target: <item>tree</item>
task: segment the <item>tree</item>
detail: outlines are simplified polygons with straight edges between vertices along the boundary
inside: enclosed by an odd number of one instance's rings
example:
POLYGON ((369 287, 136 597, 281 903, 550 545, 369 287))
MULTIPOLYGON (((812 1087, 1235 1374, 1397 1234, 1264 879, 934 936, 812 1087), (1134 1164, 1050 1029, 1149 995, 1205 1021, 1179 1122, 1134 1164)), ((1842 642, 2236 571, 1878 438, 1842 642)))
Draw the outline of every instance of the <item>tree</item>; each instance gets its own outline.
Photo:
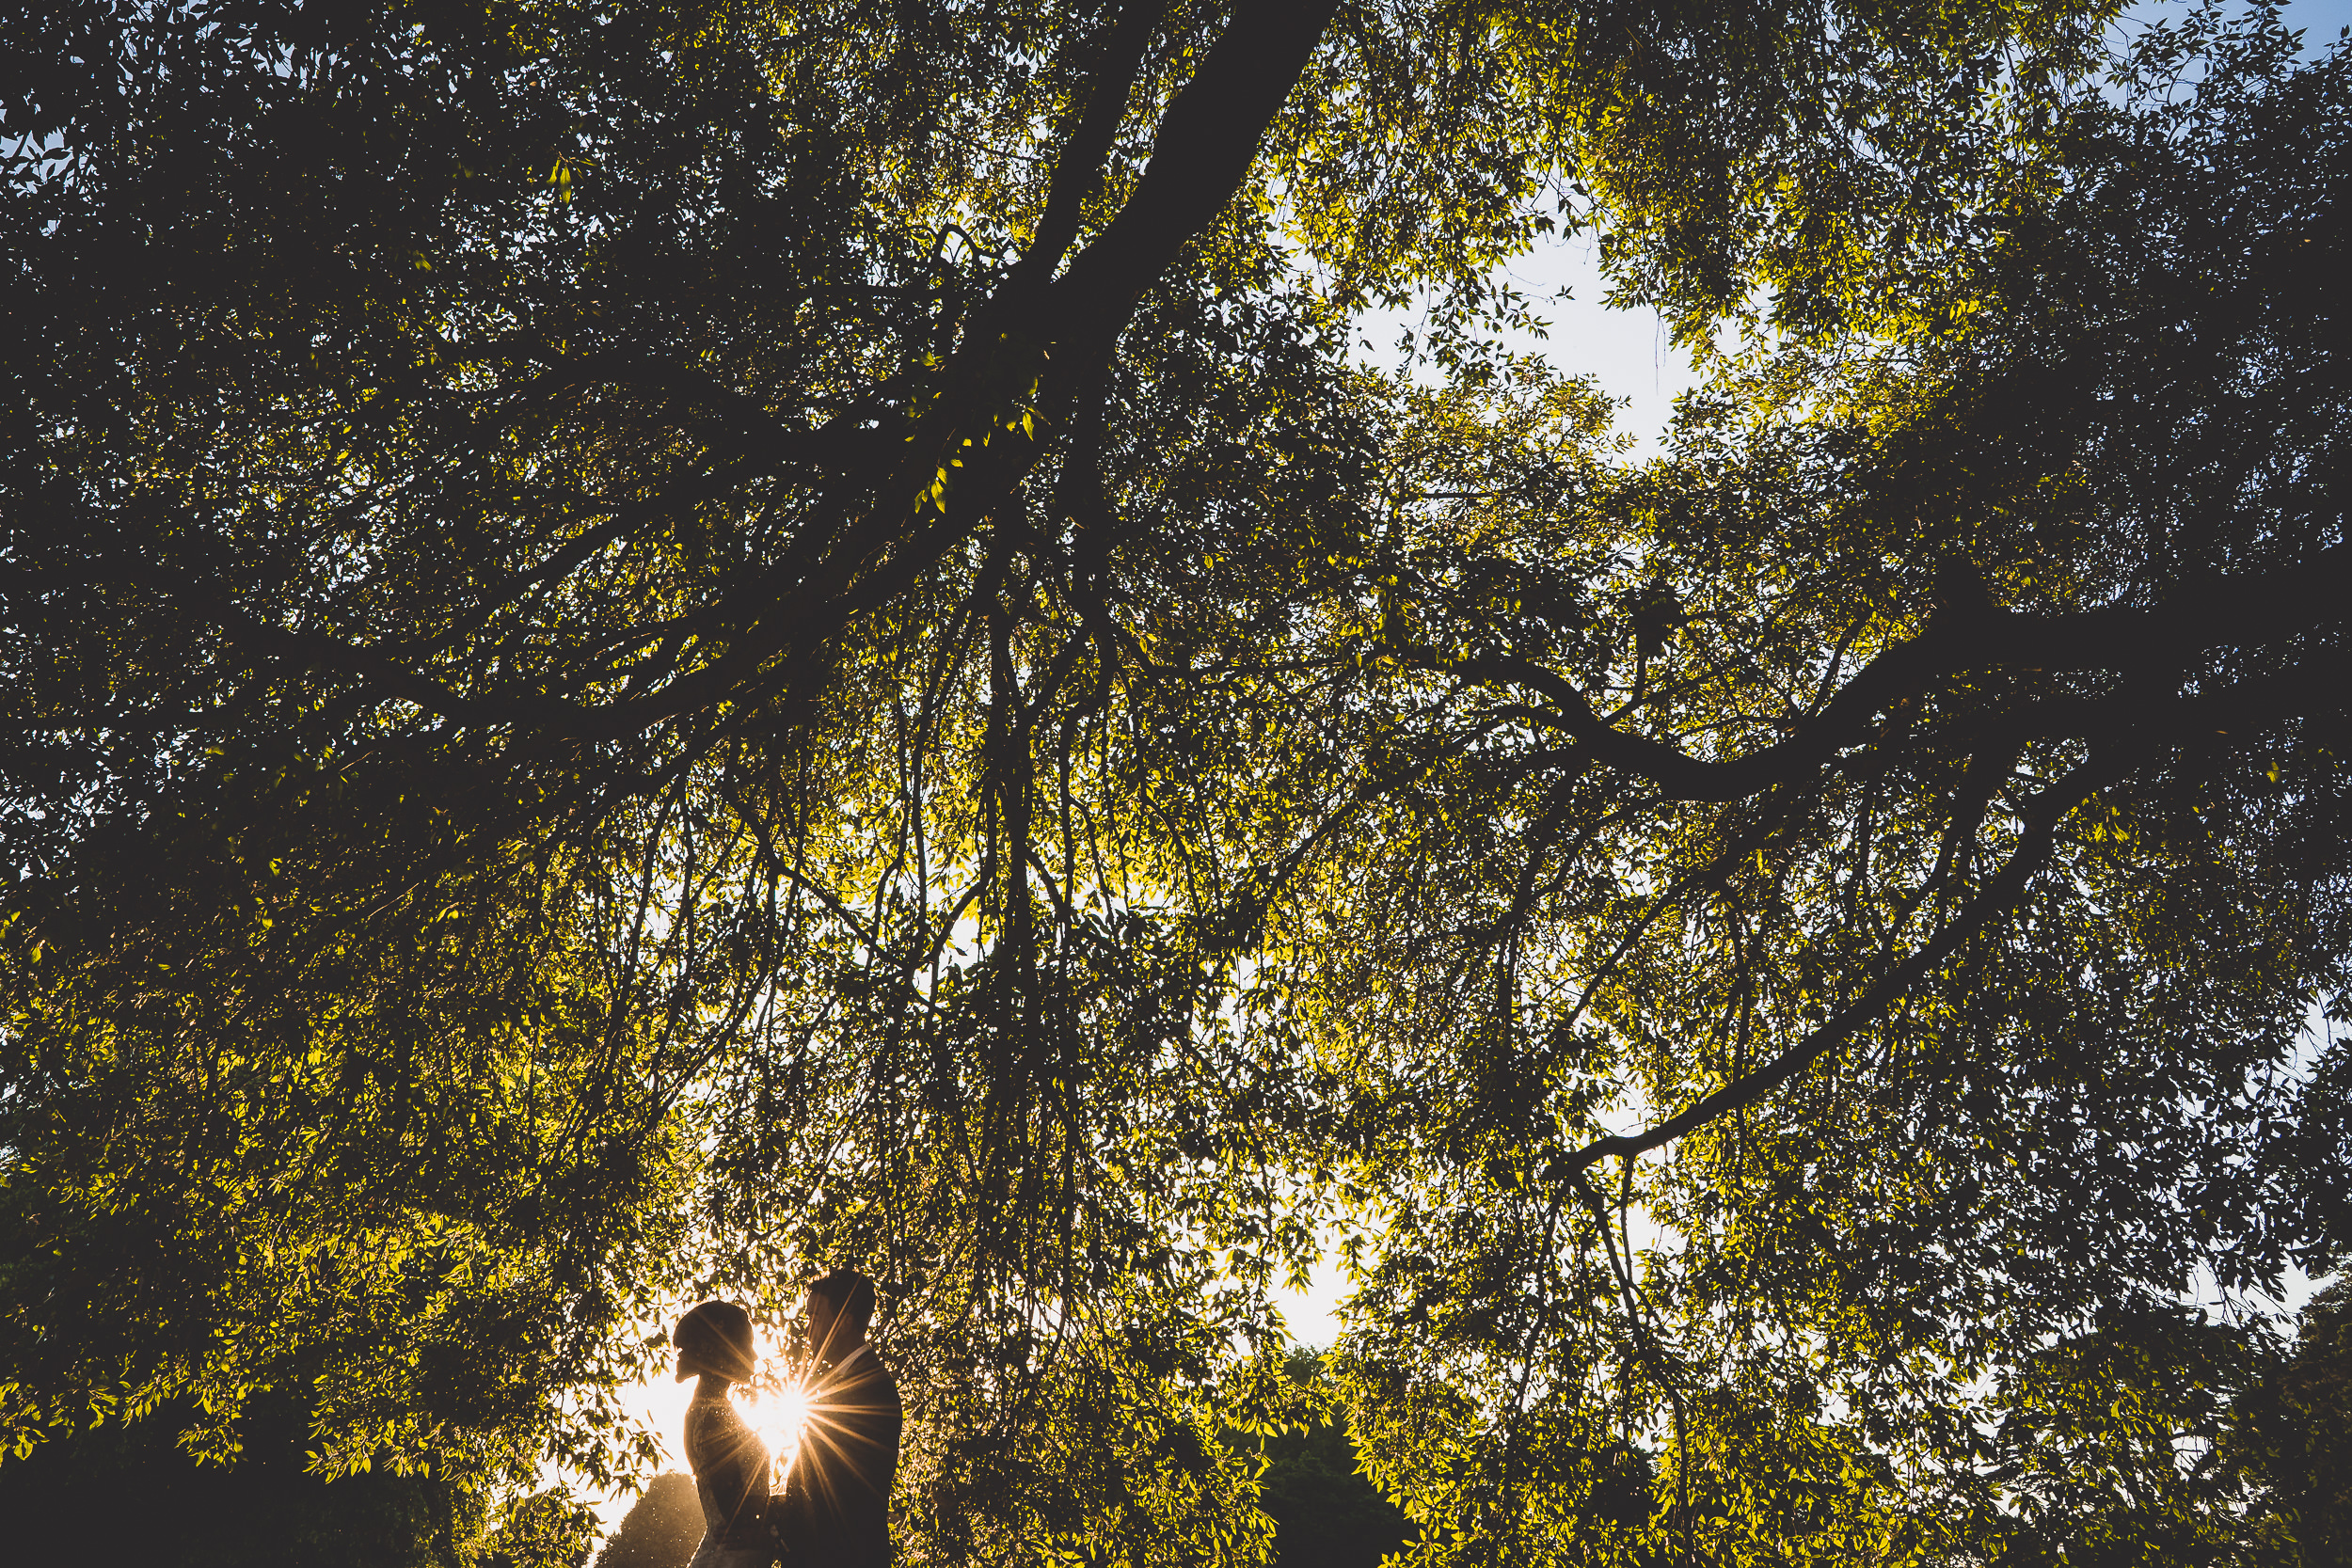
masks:
POLYGON ((1413 1531, 1403 1514, 1364 1475, 1343 1415, 1331 1406, 1329 1382, 1314 1351, 1300 1349, 1286 1356, 1285 1376, 1304 1398, 1295 1420, 1273 1432, 1230 1433, 1227 1441, 1238 1450, 1262 1460, 1257 1501, 1274 1526, 1271 1561, 1278 1568, 1376 1568, 1386 1556, 1407 1546, 1413 1531))
POLYGON ((1266 1287, 1308 1259, 1317 1220, 1377 1215, 1343 1368, 1368 1453, 1438 1555, 1590 1556, 1567 1521, 1652 1442, 1677 1503, 1639 1552, 1693 1545, 1698 1508, 1798 1459, 1803 1507, 1740 1506, 1740 1549, 1964 1550, 1940 1524, 1995 1505, 1971 1449, 1977 1374, 2209 1263, 2234 1285, 2342 1244, 2322 1116, 2281 1067, 2307 1004, 2340 991, 2333 744, 2340 372, 2319 279, 2341 261, 2342 59, 2299 71, 2271 20, 2159 35, 2118 107, 2093 92, 2106 8, 1086 8, 435 6, 334 16, 266 4, 60 7, 6 25, 10 310, 7 447, 6 1048, 7 1417, 17 1444, 188 1392, 217 1451, 276 1354, 323 1356, 315 1437, 329 1470, 548 1434, 600 1478, 628 1465, 595 1390, 647 1358, 643 1330, 690 1283, 782 1307, 807 1269, 855 1261, 882 1278, 914 1408, 910 1556, 1246 1560, 1267 1537, 1220 1422, 1276 1422, 1286 1398, 1266 1287), (1784 334, 1692 408, 1667 464, 1619 471, 1595 395, 1507 361, 1481 334, 1524 310, 1488 266, 1558 224, 1599 228, 1622 287, 1702 336, 1726 315, 1784 334), (1353 310, 1428 295, 1437 389, 1354 365, 1353 310), (2191 737, 2220 710, 2268 747, 2260 771, 2191 737))
POLYGON ((1327 1419, 1303 1431, 1268 1438, 1265 1449, 1267 1466, 1261 1479, 1260 1506, 1275 1523, 1272 1561, 1279 1568, 1375 1568, 1384 1556, 1406 1544, 1412 1532, 1404 1517, 1361 1474, 1343 1423, 1327 1419))
MULTIPOLYGON (((2302 69, 2273 19, 2202 17, 2148 37, 2112 103, 2071 109, 2065 178, 1906 322, 1763 355, 1684 410, 1672 454, 1645 471, 1564 473, 1565 420, 1540 382, 1501 395, 1474 442, 1432 406, 1418 495, 1437 500, 1390 554, 1396 585, 1360 624, 1389 684, 1375 705, 1426 716, 1396 768, 1420 771, 1328 872, 1379 940, 1314 948, 1311 995, 1342 998, 1385 1084, 1373 1146, 1389 1235, 1343 1353, 1377 1472, 1493 1552, 1549 1552, 1546 1497, 1600 1432, 1668 1433, 1674 1544, 1726 1560, 1977 1559, 2020 1502, 1983 1439, 2026 1382, 1987 1402, 1975 1380, 2012 1376, 2052 1341, 2156 1320, 2208 1267, 2230 1291, 2341 1256, 2344 1047, 2329 1024, 2297 1065, 2312 1011, 2344 1017, 2343 364, 2331 277, 2344 245, 2344 53, 2302 69), (1500 1474, 1521 1483, 1485 1494, 1452 1478, 1500 1474), (1737 1507, 1710 1514, 1706 1493, 1745 1488, 1737 1507)), ((2137 1483, 2157 1487, 2170 1449, 2139 1449, 2137 1483)))
POLYGON ((158 1419, 103 1426, 37 1449, 0 1467, 0 1505, 9 1522, 10 1553, 23 1560, 78 1560, 107 1568, 168 1561, 208 1568, 456 1568, 460 1548, 472 1545, 485 1511, 476 1477, 399 1475, 379 1471, 328 1481, 310 1472, 306 1462, 307 1413, 281 1389, 250 1400, 241 1432, 245 1446, 233 1465, 199 1463, 175 1444, 179 1427, 196 1414, 171 1408, 158 1419))
POLYGON ((685 1568, 693 1556, 704 1530, 702 1511, 691 1477, 672 1470, 655 1477, 609 1539, 596 1558, 597 1568, 685 1568))
MULTIPOLYGON (((2305 1562, 2341 1561, 2352 1534, 2352 1284, 2341 1279, 2306 1306, 2296 1344, 2264 1370, 2268 1374, 2239 1398, 2232 1413, 2229 1454, 2266 1489, 2262 1523, 2281 1524, 2305 1562)), ((2278 1560, 2294 1561, 2293 1550, 2280 1552, 2278 1560)))
POLYGON ((468 1552, 468 1558, 481 1568, 586 1568, 600 1529, 595 1513, 563 1485, 533 1492, 510 1491, 477 1552, 468 1552))

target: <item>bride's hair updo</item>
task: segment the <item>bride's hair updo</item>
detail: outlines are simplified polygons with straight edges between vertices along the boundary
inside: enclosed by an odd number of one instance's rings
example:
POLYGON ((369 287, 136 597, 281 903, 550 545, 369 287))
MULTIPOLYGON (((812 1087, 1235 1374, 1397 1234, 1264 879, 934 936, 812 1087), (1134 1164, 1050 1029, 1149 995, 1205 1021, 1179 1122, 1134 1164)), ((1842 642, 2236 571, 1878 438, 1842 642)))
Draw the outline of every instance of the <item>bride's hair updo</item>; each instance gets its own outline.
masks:
POLYGON ((719 1376, 731 1382, 748 1381, 755 1371, 755 1354, 751 1321, 744 1307, 732 1302, 714 1300, 699 1304, 681 1318, 672 1337, 679 1353, 677 1381, 703 1374, 719 1376))

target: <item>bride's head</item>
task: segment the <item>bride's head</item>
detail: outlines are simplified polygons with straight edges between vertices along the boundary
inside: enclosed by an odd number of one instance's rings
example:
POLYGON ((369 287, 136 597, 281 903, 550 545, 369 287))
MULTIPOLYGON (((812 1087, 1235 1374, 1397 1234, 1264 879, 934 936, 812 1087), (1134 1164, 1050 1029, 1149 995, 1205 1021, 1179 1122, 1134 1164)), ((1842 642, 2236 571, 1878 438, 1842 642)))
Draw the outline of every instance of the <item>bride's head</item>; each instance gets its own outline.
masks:
POLYGON ((678 1349, 677 1382, 692 1376, 714 1376, 731 1383, 747 1382, 753 1375, 756 1360, 752 1324, 747 1310, 735 1303, 714 1300, 702 1303, 682 1317, 673 1334, 673 1343, 678 1349))

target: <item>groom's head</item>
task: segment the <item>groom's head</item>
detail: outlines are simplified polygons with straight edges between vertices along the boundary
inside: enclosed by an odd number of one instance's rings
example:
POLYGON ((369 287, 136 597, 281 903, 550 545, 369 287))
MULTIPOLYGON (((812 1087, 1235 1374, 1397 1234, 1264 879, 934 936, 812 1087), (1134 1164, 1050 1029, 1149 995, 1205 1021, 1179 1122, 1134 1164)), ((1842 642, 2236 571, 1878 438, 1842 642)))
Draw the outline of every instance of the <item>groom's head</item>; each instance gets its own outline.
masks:
POLYGON ((864 1342, 876 1309, 876 1284, 871 1278, 854 1271, 837 1270, 811 1283, 807 1304, 809 1338, 812 1353, 823 1359, 834 1360, 864 1342))

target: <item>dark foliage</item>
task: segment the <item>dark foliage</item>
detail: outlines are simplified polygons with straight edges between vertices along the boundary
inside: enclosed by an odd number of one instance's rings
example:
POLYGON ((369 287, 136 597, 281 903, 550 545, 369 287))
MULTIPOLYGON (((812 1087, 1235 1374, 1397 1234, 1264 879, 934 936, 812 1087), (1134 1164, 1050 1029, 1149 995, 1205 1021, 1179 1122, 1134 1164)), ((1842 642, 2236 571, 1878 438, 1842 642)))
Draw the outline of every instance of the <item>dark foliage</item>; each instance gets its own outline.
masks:
MULTIPOLYGON (((2294 1542, 2302 1563, 2321 1564, 2352 1560, 2352 1279, 2345 1279, 2318 1295, 2302 1314, 2297 1338, 2277 1368, 2239 1402, 2228 1453, 2265 1484, 2264 1506, 2294 1542)), ((2294 1550, 2280 1550, 2276 1560, 2298 1561, 2294 1550)))
POLYGON ((273 1390, 252 1400, 233 1465, 199 1464, 174 1442, 186 1413, 166 1408, 154 1420, 98 1427, 0 1465, 0 1518, 6 1519, 6 1556, 17 1562, 88 1563, 93 1568, 148 1568, 166 1563, 196 1568, 456 1568, 483 1521, 481 1501, 469 1489, 443 1478, 367 1473, 329 1481, 307 1469, 307 1413, 290 1397, 273 1390))
POLYGON ((596 1568, 686 1568, 704 1532, 704 1521, 692 1478, 671 1470, 656 1476, 608 1539, 596 1559, 596 1568))
MULTIPOLYGON (((907 1560, 1248 1563, 1268 1544, 1243 1458, 1214 1435, 1295 1416, 1269 1293, 1337 1226, 1360 1285, 1331 1365, 1362 1452, 1430 1563, 1980 1561, 1997 1550, 2252 1551, 2246 1473, 2174 1464, 2264 1365, 2258 1334, 2178 1315, 2190 1280, 2242 1290, 2344 1254, 2351 958, 2344 277, 2352 60, 2301 61, 2275 13, 2202 10, 2109 50, 2110 5, 1804 5, 396 4, 83 0, 0 15, 0 1425, 11 1466, 100 1421, 169 1415, 192 1452, 230 1459, 285 1366, 301 1364, 321 1470, 530 1475, 551 1445, 598 1481, 654 1461, 611 1400, 676 1297, 723 1290, 776 1320, 808 1274, 847 1263, 876 1275, 913 1418, 902 1498, 907 1560), (1559 228, 1597 230, 1613 280, 1699 341, 1722 322, 1774 326, 1685 405, 1658 462, 1620 463, 1602 400, 1486 339, 1525 311, 1489 264, 1559 228), (1351 355, 1366 301, 1428 300, 1419 380, 1369 372, 1351 355)), ((565 1554, 575 1514, 518 1502, 500 1550, 565 1554)))
POLYGON ((1263 1443, 1266 1467, 1261 1479, 1260 1505, 1275 1523, 1273 1563, 1279 1568, 1375 1568, 1384 1556, 1404 1546, 1414 1533, 1405 1516, 1363 1475, 1343 1421, 1326 1419, 1304 1429, 1273 1434, 1263 1443))

